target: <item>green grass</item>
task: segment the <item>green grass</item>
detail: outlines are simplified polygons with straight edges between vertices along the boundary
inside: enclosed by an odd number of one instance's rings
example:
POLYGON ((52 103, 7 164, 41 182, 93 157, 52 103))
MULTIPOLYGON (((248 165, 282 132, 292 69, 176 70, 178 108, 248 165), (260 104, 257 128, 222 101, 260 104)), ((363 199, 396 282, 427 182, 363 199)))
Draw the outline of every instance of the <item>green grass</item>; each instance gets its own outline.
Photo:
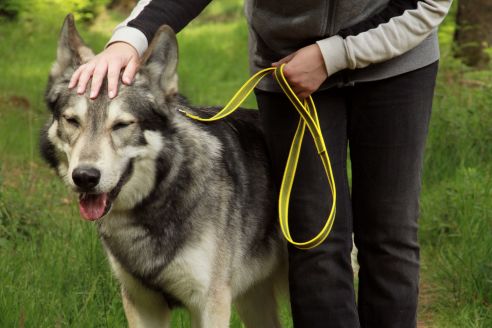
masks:
POLYGON ((451 14, 440 30, 442 56, 426 153, 424 179, 421 207, 422 211, 420 236, 425 266, 424 277, 433 288, 432 301, 429 308, 435 327, 492 327, 492 133, 492 70, 477 71, 466 67, 452 56, 451 45, 454 26, 451 14))
POLYGON ((479 74, 462 68, 459 64, 448 58, 448 62, 443 65, 436 93, 434 111, 427 151, 422 204, 421 227, 421 238, 425 261, 432 265, 427 274, 427 278, 435 288, 432 310, 436 324, 440 327, 492 327, 492 321, 492 176, 492 79, 489 71, 479 74))
MULTIPOLYGON (((126 325, 117 283, 111 274, 93 225, 79 219, 74 198, 39 158, 37 151, 37 134, 46 117, 43 93, 48 71, 54 59, 58 31, 67 8, 45 1, 38 10, 50 13, 41 18, 32 14, 23 15, 18 22, 0 23, 0 41, 4 46, 0 47, 0 180, 0 327, 118 327, 126 325)), ((473 71, 461 65, 450 53, 453 26, 451 17, 441 29, 442 59, 426 156, 422 199, 421 240, 423 255, 423 280, 432 288, 432 296, 425 308, 435 327, 492 327, 492 173, 492 71, 473 71)), ((223 104, 249 75, 247 60, 247 31, 238 0, 217 1, 179 35, 180 51, 180 89, 193 103, 210 105, 223 104)), ((93 26, 78 25, 81 34, 96 51, 100 51, 107 40, 112 26, 122 18, 111 12, 93 26)), ((173 322, 176 327, 189 327, 188 315, 182 311, 174 315, 173 322)), ((282 306, 282 315, 286 328, 291 326, 287 306, 282 306)), ((254 99, 248 99, 247 107, 256 107, 254 99)), ((232 327, 241 327, 235 315, 232 327)))

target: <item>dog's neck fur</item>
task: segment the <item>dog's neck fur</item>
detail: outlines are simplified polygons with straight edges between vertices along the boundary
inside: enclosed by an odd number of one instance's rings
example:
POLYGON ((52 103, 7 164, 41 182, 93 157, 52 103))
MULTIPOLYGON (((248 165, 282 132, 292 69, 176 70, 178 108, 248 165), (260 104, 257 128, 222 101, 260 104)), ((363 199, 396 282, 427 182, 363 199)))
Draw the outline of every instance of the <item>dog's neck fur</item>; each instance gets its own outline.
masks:
MULTIPOLYGON (((173 163, 173 166, 154 168, 153 184, 144 198, 130 209, 122 210, 114 209, 104 218, 98 221, 98 227, 101 238, 106 246, 120 263, 124 267, 135 276, 150 281, 158 275, 181 246, 181 242, 185 237, 183 232, 184 228, 194 224, 203 224, 203 218, 194 213, 204 213, 204 206, 210 214, 218 211, 221 205, 201 202, 205 193, 215 192, 207 189, 207 185, 216 174, 221 171, 221 150, 218 142, 214 136, 200 128, 198 124, 183 116, 176 114, 171 124, 176 125, 175 133, 164 143, 165 151, 161 151, 152 162, 173 163), (149 261, 144 265, 139 266, 141 272, 133 272, 129 263, 134 263, 141 254, 138 244, 155 244, 154 249, 160 250, 155 258, 149 257, 149 261)), ((141 169, 138 158, 134 163, 134 171, 141 169)), ((228 193, 221 190, 222 194, 233 196, 232 192, 228 193)), ((223 189, 229 189, 226 182, 223 189)), ((119 203, 117 197, 115 204, 119 203)))

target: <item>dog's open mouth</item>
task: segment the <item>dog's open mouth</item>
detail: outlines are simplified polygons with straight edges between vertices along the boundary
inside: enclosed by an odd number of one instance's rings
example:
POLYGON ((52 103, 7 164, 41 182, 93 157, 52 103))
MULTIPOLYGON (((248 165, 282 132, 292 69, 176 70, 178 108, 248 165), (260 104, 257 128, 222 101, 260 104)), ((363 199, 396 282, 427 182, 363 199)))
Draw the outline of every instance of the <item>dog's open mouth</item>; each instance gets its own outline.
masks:
POLYGON ((122 188, 130 178, 133 167, 133 161, 130 161, 122 176, 115 187, 111 191, 102 193, 86 192, 82 192, 82 190, 76 190, 79 194, 79 208, 81 216, 86 220, 91 221, 95 221, 100 219, 110 212, 114 201, 118 196, 122 188))
POLYGON ((79 208, 81 216, 85 219, 90 221, 94 221, 99 219, 108 213, 111 207, 111 201, 108 193, 93 194, 89 193, 79 193, 79 208))

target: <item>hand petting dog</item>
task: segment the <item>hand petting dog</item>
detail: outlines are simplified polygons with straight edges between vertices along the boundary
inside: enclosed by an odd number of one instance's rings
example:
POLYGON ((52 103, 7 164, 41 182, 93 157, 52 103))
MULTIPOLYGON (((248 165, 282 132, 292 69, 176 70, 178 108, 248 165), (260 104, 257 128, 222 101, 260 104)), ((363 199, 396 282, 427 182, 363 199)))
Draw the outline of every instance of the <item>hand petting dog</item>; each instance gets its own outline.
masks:
POLYGON ((140 62, 137 50, 132 46, 125 42, 116 42, 107 47, 105 50, 93 58, 88 62, 82 65, 75 71, 70 80, 69 87, 71 89, 77 86, 77 93, 81 94, 85 93, 89 81, 92 77, 90 97, 93 99, 97 97, 104 79, 107 75, 108 87, 108 94, 110 98, 116 97, 118 90, 118 81, 120 76, 120 72, 124 69, 122 77, 122 82, 127 85, 131 84, 138 69, 140 62))

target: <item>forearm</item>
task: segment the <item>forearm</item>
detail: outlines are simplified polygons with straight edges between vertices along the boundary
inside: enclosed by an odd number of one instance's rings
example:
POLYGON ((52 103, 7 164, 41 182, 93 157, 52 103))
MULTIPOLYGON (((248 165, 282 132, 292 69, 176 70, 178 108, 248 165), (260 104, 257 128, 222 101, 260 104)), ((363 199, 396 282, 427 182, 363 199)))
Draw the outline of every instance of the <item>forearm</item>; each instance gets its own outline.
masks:
POLYGON ((422 42, 443 20, 450 8, 452 0, 426 0, 419 1, 414 9, 404 10, 401 15, 393 17, 386 22, 378 25, 374 28, 358 33, 344 37, 337 35, 317 42, 321 50, 329 76, 346 68, 352 69, 361 68, 394 58, 410 50, 422 42))
POLYGON ((167 24, 177 33, 202 11, 211 1, 211 0, 148 0, 140 0, 128 18, 116 27, 108 44, 120 41, 131 44, 138 52, 140 57, 148 46, 158 28, 162 25, 167 24))

